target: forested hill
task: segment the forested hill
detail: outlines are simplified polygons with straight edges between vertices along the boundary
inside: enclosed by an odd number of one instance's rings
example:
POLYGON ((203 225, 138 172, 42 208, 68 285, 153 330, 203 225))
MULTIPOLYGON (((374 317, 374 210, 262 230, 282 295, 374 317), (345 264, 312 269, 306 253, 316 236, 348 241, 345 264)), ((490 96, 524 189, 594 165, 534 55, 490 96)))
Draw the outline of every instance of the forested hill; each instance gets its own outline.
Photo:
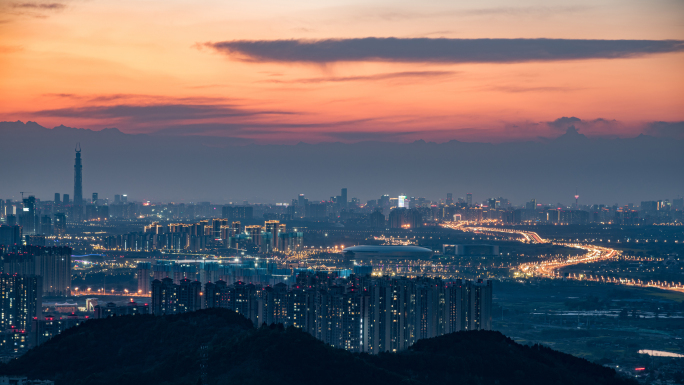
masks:
POLYGON ((160 317, 150 316, 128 316, 89 321, 65 332, 14 361, 0 367, 0 374, 25 374, 30 378, 53 379, 57 385, 114 384, 135 385, 139 384, 192 385, 200 383, 200 348, 204 343, 208 348, 208 384, 251 384, 296 385, 317 384, 335 385, 364 384, 382 385, 411 384, 544 384, 563 385, 636 384, 618 377, 613 370, 548 348, 522 346, 496 331, 460 332, 420 341, 407 351, 399 353, 386 353, 375 356, 356 354, 329 347, 298 329, 273 326, 255 329, 247 319, 229 310, 209 309, 192 313, 160 317))

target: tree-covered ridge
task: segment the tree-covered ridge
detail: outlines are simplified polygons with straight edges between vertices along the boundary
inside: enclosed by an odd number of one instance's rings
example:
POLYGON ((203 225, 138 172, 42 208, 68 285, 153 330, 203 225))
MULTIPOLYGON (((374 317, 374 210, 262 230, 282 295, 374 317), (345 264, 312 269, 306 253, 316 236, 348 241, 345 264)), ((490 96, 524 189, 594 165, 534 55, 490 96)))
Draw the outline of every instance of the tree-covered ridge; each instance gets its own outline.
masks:
POLYGON ((58 384, 127 384, 196 385, 200 380, 200 348, 207 345, 207 384, 273 384, 277 385, 342 384, 500 384, 618 385, 632 382, 618 378, 613 370, 545 347, 520 345, 500 333, 488 331, 460 332, 420 341, 404 352, 377 355, 355 354, 328 346, 306 333, 292 327, 285 329, 281 326, 253 328, 250 321, 230 310, 218 308, 170 316, 127 316, 88 321, 80 326, 70 329, 18 359, 0 367, 1 374, 24 374, 32 378, 53 379, 58 384))

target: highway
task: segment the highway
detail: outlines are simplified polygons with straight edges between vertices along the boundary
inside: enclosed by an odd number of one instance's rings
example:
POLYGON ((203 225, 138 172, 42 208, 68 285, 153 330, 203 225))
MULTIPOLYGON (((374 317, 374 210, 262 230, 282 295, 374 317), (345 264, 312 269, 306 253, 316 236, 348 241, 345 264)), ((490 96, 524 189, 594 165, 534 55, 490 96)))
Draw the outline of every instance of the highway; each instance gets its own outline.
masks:
MULTIPOLYGON (((557 258, 538 262, 523 263, 514 268, 518 275, 530 277, 542 277, 552 279, 559 278, 600 282, 607 282, 629 286, 644 287, 653 287, 665 290, 684 292, 684 286, 681 282, 653 281, 644 281, 632 278, 607 277, 588 274, 570 274, 563 278, 560 269, 573 265, 611 260, 617 260, 621 255, 620 251, 610 248, 592 245, 587 243, 561 243, 551 242, 556 245, 577 248, 585 251, 583 255, 569 257, 562 259, 557 258)), ((503 236, 527 243, 549 243, 550 241, 542 238, 535 232, 511 229, 504 229, 481 226, 466 222, 446 222, 441 226, 451 229, 493 236, 503 236)))

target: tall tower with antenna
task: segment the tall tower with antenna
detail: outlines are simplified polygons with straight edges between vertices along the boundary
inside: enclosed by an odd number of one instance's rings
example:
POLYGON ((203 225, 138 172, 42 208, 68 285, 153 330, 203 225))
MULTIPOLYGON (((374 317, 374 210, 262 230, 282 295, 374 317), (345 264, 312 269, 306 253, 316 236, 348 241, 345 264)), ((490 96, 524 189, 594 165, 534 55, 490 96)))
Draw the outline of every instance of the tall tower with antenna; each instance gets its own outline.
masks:
POLYGON ((576 201, 576 209, 579 209, 578 202, 579 194, 578 196, 577 191, 576 189, 576 193, 574 197, 575 197, 576 201))
POLYGON ((82 178, 82 170, 81 151, 81 147, 79 142, 75 150, 76 152, 74 171, 75 171, 74 178, 74 196, 73 200, 74 204, 73 208, 74 218, 75 220, 79 221, 82 219, 83 209, 83 201, 82 178))

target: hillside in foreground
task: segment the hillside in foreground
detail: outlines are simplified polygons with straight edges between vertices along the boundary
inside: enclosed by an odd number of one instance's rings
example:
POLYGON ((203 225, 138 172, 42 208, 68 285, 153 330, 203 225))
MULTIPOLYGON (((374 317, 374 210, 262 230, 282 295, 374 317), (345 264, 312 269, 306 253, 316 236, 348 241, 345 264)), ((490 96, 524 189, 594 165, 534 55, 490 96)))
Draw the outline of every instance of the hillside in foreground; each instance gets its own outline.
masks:
POLYGON ((210 309, 191 313, 160 317, 150 316, 128 316, 89 321, 65 332, 6 365, 0 366, 0 374, 22 374, 32 378, 55 380, 56 385, 115 384, 133 384, 196 385, 200 379, 200 348, 207 345, 208 384, 275 384, 279 385, 338 384, 480 384, 626 385, 635 383, 618 377, 613 370, 545 347, 520 345, 500 333, 491 331, 460 332, 420 341, 404 352, 377 355, 355 354, 328 346, 296 328, 269 327, 253 328, 250 321, 232 311, 223 309, 210 309))

